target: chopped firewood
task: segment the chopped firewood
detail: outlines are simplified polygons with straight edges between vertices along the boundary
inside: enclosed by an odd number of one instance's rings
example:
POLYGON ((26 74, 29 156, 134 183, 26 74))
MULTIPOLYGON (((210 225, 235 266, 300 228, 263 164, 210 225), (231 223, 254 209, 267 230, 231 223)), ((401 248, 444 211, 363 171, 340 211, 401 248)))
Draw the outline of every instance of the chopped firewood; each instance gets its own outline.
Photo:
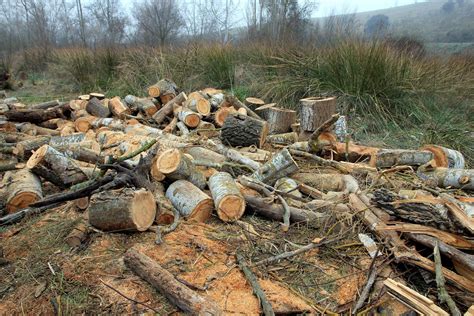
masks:
POLYGON ((222 220, 227 222, 231 221, 235 221, 241 218, 245 210, 245 200, 231 175, 225 172, 217 172, 209 178, 209 186, 214 202, 218 217, 222 220))
MULTIPOLYGON (((162 79, 157 82, 157 83, 153 85, 148 88, 148 93, 150 97, 157 98, 164 98, 168 99, 171 95, 171 99, 175 97, 178 93, 178 88, 176 84, 172 81, 168 79, 162 79)), ((162 102, 165 103, 167 102, 162 102)))
POLYGON ((6 208, 7 212, 12 213, 20 209, 25 208, 31 204, 41 199, 43 196, 42 188, 40 179, 28 169, 24 169, 14 172, 10 171, 4 174, 3 180, 0 184, 0 197, 6 204, 6 208))
POLYGON ((188 99, 184 102, 183 103, 183 107, 188 108, 188 109, 197 113, 203 116, 207 116, 210 114, 211 110, 211 105, 209 101, 201 94, 198 92, 194 92, 188 95, 188 99))
POLYGON ((172 114, 175 105, 180 105, 187 100, 187 95, 183 92, 181 92, 175 97, 163 105, 163 107, 155 113, 152 117, 154 121, 158 124, 159 124, 164 121, 166 117, 172 114))
POLYGON ((88 102, 85 109, 89 114, 93 116, 103 118, 111 116, 111 112, 107 106, 106 106, 96 98, 91 98, 88 102))
POLYGON ((184 180, 179 180, 172 183, 168 188, 166 192, 166 197, 170 200, 173 205, 179 212, 181 216, 187 219, 203 222, 210 218, 213 208, 213 200, 192 183, 184 180))
POLYGON ((182 122, 187 126, 191 128, 196 128, 199 124, 201 120, 200 115, 190 110, 183 108, 183 109, 177 112, 177 116, 178 120, 182 122))
POLYGON ((118 190, 106 191, 91 196, 90 205, 88 209, 89 219, 89 223, 93 226, 104 231, 145 231, 153 224, 156 214, 156 207, 155 200, 152 193, 144 189, 136 190, 126 188, 118 190))

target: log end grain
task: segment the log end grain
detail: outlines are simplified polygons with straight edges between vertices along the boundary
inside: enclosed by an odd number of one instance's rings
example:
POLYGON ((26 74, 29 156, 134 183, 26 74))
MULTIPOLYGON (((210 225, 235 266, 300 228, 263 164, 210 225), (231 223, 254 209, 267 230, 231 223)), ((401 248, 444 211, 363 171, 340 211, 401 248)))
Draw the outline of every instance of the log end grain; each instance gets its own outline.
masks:
POLYGON ((235 221, 241 218, 245 211, 246 205, 245 200, 242 196, 236 195, 230 195, 223 198, 222 199, 216 209, 219 218, 224 221, 227 222, 235 221))
POLYGON ((177 149, 168 149, 159 155, 155 162, 154 167, 152 170, 155 169, 157 173, 158 171, 162 174, 168 174, 172 173, 177 170, 178 167, 180 163, 181 158, 181 154, 179 150, 177 149))

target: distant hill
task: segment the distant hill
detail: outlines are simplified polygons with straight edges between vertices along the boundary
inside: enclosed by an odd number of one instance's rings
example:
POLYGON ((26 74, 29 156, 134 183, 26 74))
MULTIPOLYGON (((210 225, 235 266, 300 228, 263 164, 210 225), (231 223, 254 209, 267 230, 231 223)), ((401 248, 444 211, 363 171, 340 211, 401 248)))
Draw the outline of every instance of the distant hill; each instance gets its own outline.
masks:
MULTIPOLYGON (((474 0, 431 0, 433 1, 423 2, 374 11, 356 13, 356 19, 358 23, 358 27, 363 30, 365 24, 372 16, 381 14, 388 16, 390 23, 390 31, 398 35, 408 35, 428 42, 449 43, 467 43, 474 42, 474 0), (445 3, 451 2, 451 4, 445 3)), ((320 18, 315 20, 321 24, 326 18, 320 18)))

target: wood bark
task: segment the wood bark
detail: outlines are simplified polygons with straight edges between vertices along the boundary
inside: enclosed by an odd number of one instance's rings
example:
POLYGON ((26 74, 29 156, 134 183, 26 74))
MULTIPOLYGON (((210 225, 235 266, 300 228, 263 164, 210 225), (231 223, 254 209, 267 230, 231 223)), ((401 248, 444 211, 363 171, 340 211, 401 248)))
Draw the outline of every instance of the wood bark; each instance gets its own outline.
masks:
POLYGON ((191 315, 223 315, 224 313, 216 303, 209 299, 205 298, 196 292, 192 290, 179 281, 169 272, 158 264, 158 263, 147 256, 132 249, 125 252, 124 259, 125 265, 144 280, 149 283, 175 305, 181 309, 184 313, 191 315))
POLYGON ((211 110, 211 106, 210 102, 199 93, 198 92, 194 92, 189 95, 187 100, 183 103, 183 107, 190 109, 190 110, 200 114, 200 115, 207 116, 209 115, 211 110))
POLYGON ((75 161, 67 157, 49 145, 44 145, 37 150, 36 150, 26 163, 27 168, 31 169, 33 173, 38 175, 56 185, 62 188, 67 188, 75 184, 88 180, 87 176, 76 163, 75 161))
POLYGON ((211 140, 208 140, 207 144, 214 148, 215 150, 229 159, 247 166, 254 171, 260 168, 261 164, 243 155, 238 151, 230 148, 228 148, 222 144, 216 143, 211 140))
POLYGON ((215 112, 214 113, 214 120, 215 124, 219 127, 221 127, 224 125, 225 121, 229 115, 238 112, 232 107, 221 107, 215 112))
POLYGON ((313 187, 319 190, 326 191, 343 191, 347 193, 357 193, 359 190, 359 185, 356 179, 350 175, 334 174, 310 173, 296 173, 291 177, 298 181, 313 187))
POLYGON ((21 141, 17 143, 16 148, 18 153, 18 157, 23 160, 27 159, 32 155, 34 150, 36 150, 42 146, 49 143, 51 137, 47 136, 41 136, 43 137, 38 137, 21 141))
POLYGON ((270 107, 264 111, 263 119, 266 120, 269 126, 269 134, 275 134, 286 133, 290 131, 292 124, 296 123, 296 111, 280 108, 274 107, 270 107))
POLYGON ((460 169, 438 168, 429 168, 431 169, 418 170, 418 174, 422 179, 440 187, 447 188, 449 187, 454 188, 459 188, 467 190, 474 190, 474 169, 460 169))
POLYGON ((225 155, 220 154, 206 148, 197 146, 191 146, 193 147, 188 147, 183 149, 183 152, 189 154, 196 160, 200 160, 213 162, 218 163, 223 163, 226 159, 225 155))
POLYGON ((43 198, 43 196, 41 183, 39 178, 28 169, 24 169, 14 172, 9 171, 4 174, 2 182, 0 185, 0 197, 6 204, 6 209, 8 213, 12 213, 20 209, 25 208, 31 204, 43 198))
POLYGON ((155 200, 157 206, 157 210, 155 218, 155 222, 159 225, 168 225, 174 222, 174 218, 173 205, 169 199, 165 195, 165 191, 163 183, 155 183, 155 187, 153 192, 155 200))
POLYGON ((224 144, 228 144, 232 146, 249 146, 254 145, 260 148, 265 142, 268 131, 268 124, 264 121, 263 121, 239 114, 235 115, 229 115, 225 121, 221 131, 221 139, 224 144))
POLYGON ((9 121, 24 122, 28 122, 38 124, 45 121, 56 118, 68 118, 71 112, 69 104, 65 104, 44 110, 40 109, 32 109, 10 110, 4 113, 9 121))
POLYGON ((108 105, 109 108, 111 113, 115 116, 119 118, 121 118, 126 114, 130 114, 131 110, 121 101, 120 97, 115 97, 111 99, 110 98, 108 105))
POLYGON ((245 200, 242 195, 233 178, 228 172, 217 172, 209 178, 209 186, 217 214, 220 219, 226 222, 231 222, 240 219, 244 213, 245 209, 245 200))
POLYGON ((401 165, 418 166, 423 165, 427 163, 433 159, 433 153, 429 151, 410 150, 398 149, 381 149, 371 158, 370 165, 375 167, 382 168, 390 168, 394 166, 401 165))
POLYGON ((187 98, 186 93, 182 92, 168 102, 158 111, 152 116, 153 120, 158 124, 161 124, 165 118, 173 113, 173 109, 175 105, 179 105, 183 103, 187 98))
POLYGON ((438 167, 458 169, 464 169, 465 165, 465 161, 464 157, 461 152, 451 149, 440 146, 434 145, 425 145, 420 150, 424 151, 428 151, 432 152, 434 156, 433 161, 433 166, 438 167))
POLYGON ((290 132, 288 133, 278 134, 268 135, 266 139, 266 142, 271 144, 275 144, 288 145, 298 142, 298 134, 295 132, 290 132))
POLYGON ((216 129, 215 125, 209 122, 203 121, 201 119, 201 121, 195 130, 199 136, 203 136, 209 138, 215 137, 219 135, 220 133, 220 131, 216 130, 216 129))
POLYGON ((166 192, 166 197, 170 200, 172 204, 179 212, 182 217, 200 222, 203 222, 209 219, 212 213, 213 207, 213 201, 210 197, 189 181, 183 180, 179 180, 172 183, 168 188, 166 192))
POLYGON ((231 106, 238 110, 241 108, 243 108, 247 111, 247 115, 253 118, 261 120, 261 117, 252 110, 251 108, 244 104, 234 96, 230 95, 227 95, 225 98, 225 102, 229 104, 229 106, 231 106))
POLYGON ((40 135, 44 135, 55 136, 60 135, 60 131, 42 127, 34 124, 28 123, 24 123, 23 125, 22 123, 18 130, 22 133, 33 136, 40 135))
POLYGON ((154 222, 156 214, 156 204, 153 194, 145 189, 135 190, 126 187, 125 189, 105 191, 92 195, 90 199, 90 205, 88 209, 89 217, 89 223, 93 226, 104 231, 146 231, 154 222))
POLYGON ((206 181, 205 177, 202 172, 197 169, 191 159, 190 159, 178 149, 171 148, 165 151, 159 155, 152 167, 169 178, 175 180, 188 180, 200 189, 204 189, 206 186, 206 181))
POLYGON ((91 98, 88 102, 86 106, 86 111, 91 115, 96 117, 105 118, 110 116, 111 112, 108 107, 107 107, 101 102, 96 98, 91 98))
POLYGON ((93 150, 84 147, 83 143, 75 143, 71 144, 58 146, 51 146, 66 156, 72 159, 92 164, 103 163, 105 162, 104 158, 99 156, 99 153, 93 150))
POLYGON ((336 97, 309 97, 311 98, 300 99, 300 122, 302 131, 314 131, 333 115, 336 111, 336 97))
POLYGON ((191 128, 194 128, 198 126, 201 120, 199 114, 196 113, 190 110, 183 108, 182 110, 177 113, 177 118, 187 126, 191 128))
POLYGON ((252 174, 252 178, 262 182, 269 185, 273 185, 278 179, 289 176, 297 172, 300 169, 287 149, 284 149, 277 153, 268 161, 252 174))
POLYGON ((50 100, 52 101, 48 101, 40 103, 30 106, 31 109, 41 109, 45 110, 59 105, 62 104, 58 101, 60 100, 50 100))

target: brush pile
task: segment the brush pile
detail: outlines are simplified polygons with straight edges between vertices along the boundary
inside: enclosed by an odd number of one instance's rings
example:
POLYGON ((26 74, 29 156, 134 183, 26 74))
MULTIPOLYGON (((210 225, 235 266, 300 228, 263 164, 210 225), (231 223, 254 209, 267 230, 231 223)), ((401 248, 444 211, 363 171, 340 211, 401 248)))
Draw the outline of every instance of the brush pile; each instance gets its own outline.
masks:
MULTIPOLYGON (((26 107, 13 98, 0 100, 0 169, 3 178, 0 185, 1 209, 4 213, 0 220, 2 226, 17 223, 26 217, 55 209, 70 201, 80 210, 87 210, 82 221, 71 231, 66 240, 71 247, 79 247, 91 232, 156 231, 156 247, 162 246, 180 223, 223 221, 235 225, 245 225, 244 216, 252 214, 281 223, 279 234, 285 234, 304 225, 327 227, 328 235, 337 225, 340 218, 349 217, 361 224, 366 232, 357 235, 371 262, 365 284, 349 304, 337 311, 354 313, 377 306, 381 296, 373 290, 381 282, 384 291, 419 313, 440 315, 455 314, 467 310, 474 302, 474 196, 474 169, 465 169, 462 153, 441 146, 429 145, 419 149, 388 149, 356 145, 348 139, 345 117, 336 114, 336 98, 309 98, 301 100, 299 114, 255 98, 247 98, 244 102, 219 90, 210 88, 186 94, 171 81, 164 78, 148 89, 149 98, 131 96, 107 98, 103 94, 92 93, 67 102, 53 101, 26 107), (381 275, 388 258, 393 268, 415 267, 421 271, 427 287, 436 289, 430 295, 437 303, 405 285, 403 277, 394 279, 381 275)), ((225 308, 191 286, 179 280, 154 260, 134 248, 123 255, 126 266, 155 287, 184 312, 195 314, 223 314, 225 308)), ((324 248, 336 240, 322 234, 307 244, 254 262, 236 252, 233 257, 261 303, 263 313, 271 316, 273 302, 266 295, 254 273, 260 267, 287 260, 316 248, 324 248)), ((307 310, 301 309, 296 312, 322 312, 317 302, 310 302, 307 310)), ((341 227, 339 240, 345 237, 341 227)))

